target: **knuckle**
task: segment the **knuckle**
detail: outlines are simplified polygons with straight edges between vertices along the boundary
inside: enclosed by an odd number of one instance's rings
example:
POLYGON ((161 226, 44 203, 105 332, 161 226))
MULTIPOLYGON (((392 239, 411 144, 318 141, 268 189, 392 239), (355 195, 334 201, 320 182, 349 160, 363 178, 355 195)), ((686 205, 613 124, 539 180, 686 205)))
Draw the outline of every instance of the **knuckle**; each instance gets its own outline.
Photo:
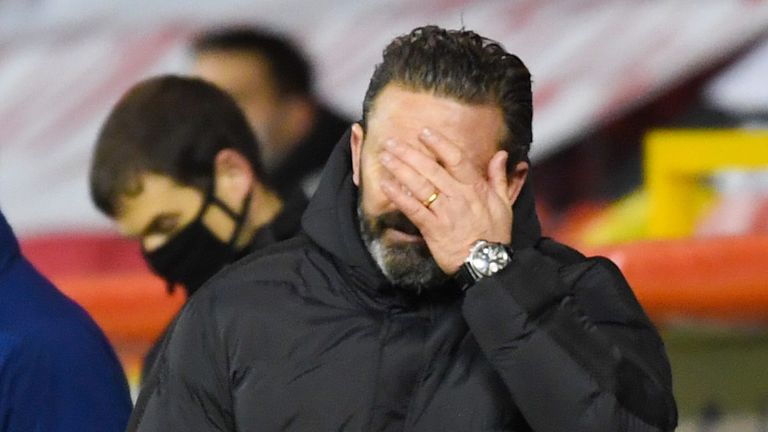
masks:
POLYGON ((426 198, 424 199, 428 199, 431 194, 435 192, 440 192, 433 185, 432 183, 427 180, 423 179, 422 180, 420 186, 420 190, 424 190, 428 194, 426 198))
POLYGON ((455 167, 461 164, 463 157, 461 150, 455 148, 451 148, 446 150, 445 157, 445 163, 451 167, 455 167))
POLYGON ((433 177, 439 175, 441 169, 439 165, 435 164, 431 164, 427 165, 426 170, 428 176, 433 177))
POLYGON ((418 155, 416 154, 417 152, 413 149, 409 147, 405 147, 400 150, 400 155, 406 160, 410 162, 413 162, 418 160, 418 155))

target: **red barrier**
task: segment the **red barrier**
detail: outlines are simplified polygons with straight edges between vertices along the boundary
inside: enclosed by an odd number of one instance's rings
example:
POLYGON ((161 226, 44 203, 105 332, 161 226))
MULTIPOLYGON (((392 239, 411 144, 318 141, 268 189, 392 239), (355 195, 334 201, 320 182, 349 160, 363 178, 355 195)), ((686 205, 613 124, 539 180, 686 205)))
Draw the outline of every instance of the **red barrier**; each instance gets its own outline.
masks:
MULTIPOLYGON (((658 323, 677 318, 715 319, 735 323, 768 323, 768 236, 654 241, 641 242, 590 251, 595 254, 607 256, 619 265, 632 286, 639 300, 651 317, 658 323)), ((88 310, 115 346, 127 370, 131 382, 136 383, 141 357, 183 304, 185 295, 179 289, 172 297, 167 294, 164 282, 150 273, 145 266, 135 243, 113 238, 68 237, 25 242, 24 249, 30 259, 64 292, 88 310)))
POLYGON ((176 290, 172 296, 167 293, 164 282, 152 275, 139 273, 133 274, 118 274, 87 276, 64 276, 55 278, 54 281, 61 290, 85 308, 114 343, 149 343, 158 337, 163 328, 168 324, 184 302, 185 296, 182 289, 176 290))
MULTIPOLYGON (((737 322, 768 322, 768 236, 758 236, 646 241, 592 250, 593 253, 609 257, 621 267, 640 301, 652 317, 659 320, 681 317, 723 320, 737 322)), ((173 296, 167 295, 163 282, 150 273, 143 262, 136 243, 112 237, 96 236, 68 236, 25 241, 24 250, 33 262, 66 293, 85 307, 115 343, 147 344, 156 337, 183 303, 183 293, 178 292, 173 296)))
POLYGON ((647 241, 594 250, 596 254, 607 256, 619 265, 645 309, 655 320, 660 321, 682 317, 688 318, 712 319, 738 323, 768 323, 768 236, 755 236, 655 241, 647 241))
POLYGON ((35 266, 66 294, 84 307, 115 344, 148 344, 156 338, 184 302, 184 290, 177 290, 173 296, 169 295, 164 282, 150 272, 144 262, 137 242, 110 235, 86 234, 70 234, 27 239, 21 244, 25 254, 35 266))
POLYGON ((67 295, 86 309, 105 333, 121 358, 130 382, 135 386, 138 382, 141 361, 146 352, 184 303, 185 295, 180 288, 172 296, 167 293, 166 286, 162 280, 150 273, 141 256, 137 242, 113 236, 87 234, 79 235, 68 234, 23 240, 22 247, 24 253, 36 267, 67 295))

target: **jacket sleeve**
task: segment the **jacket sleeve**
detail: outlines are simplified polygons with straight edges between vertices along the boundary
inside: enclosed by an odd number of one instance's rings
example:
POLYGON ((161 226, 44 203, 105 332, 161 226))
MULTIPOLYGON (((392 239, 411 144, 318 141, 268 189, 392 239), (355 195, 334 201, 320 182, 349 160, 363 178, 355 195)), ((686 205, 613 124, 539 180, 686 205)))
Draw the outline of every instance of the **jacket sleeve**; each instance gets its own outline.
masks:
POLYGON ((142 388, 128 426, 128 431, 154 432, 159 431, 226 431, 235 430, 232 412, 232 402, 227 371, 227 353, 217 326, 210 297, 200 292, 187 304, 170 328, 163 342, 159 356, 142 388))
POLYGON ((131 401, 125 377, 116 357, 101 335, 75 325, 65 325, 58 329, 49 329, 51 337, 31 337, 7 342, 0 334, 0 431, 15 432, 45 431, 50 432, 123 432, 131 410, 131 401))
POLYGON ((643 312, 618 268, 605 258, 585 260, 574 266, 563 266, 534 249, 515 251, 512 264, 494 277, 482 280, 468 290, 463 303, 463 313, 472 333, 486 356, 503 379, 517 406, 531 427, 538 432, 575 431, 606 431, 653 432, 674 430, 677 422, 676 406, 671 391, 671 373, 662 342, 643 312))

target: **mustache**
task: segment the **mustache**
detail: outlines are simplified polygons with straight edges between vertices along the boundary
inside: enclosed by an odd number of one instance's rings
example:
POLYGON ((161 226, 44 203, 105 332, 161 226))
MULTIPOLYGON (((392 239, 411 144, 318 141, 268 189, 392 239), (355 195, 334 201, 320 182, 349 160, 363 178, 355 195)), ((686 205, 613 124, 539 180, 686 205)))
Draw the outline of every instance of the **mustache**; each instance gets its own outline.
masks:
POLYGON ((377 233, 381 233, 386 229, 394 229, 410 235, 415 235, 422 236, 419 230, 401 211, 391 211, 377 216, 374 220, 374 231, 377 233))

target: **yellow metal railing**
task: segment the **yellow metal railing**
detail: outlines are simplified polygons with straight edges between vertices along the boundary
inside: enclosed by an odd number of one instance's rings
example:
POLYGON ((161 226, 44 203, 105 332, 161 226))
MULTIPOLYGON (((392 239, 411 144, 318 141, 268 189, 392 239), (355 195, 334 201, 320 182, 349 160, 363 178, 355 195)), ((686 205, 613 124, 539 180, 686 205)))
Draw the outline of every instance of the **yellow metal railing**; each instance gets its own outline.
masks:
POLYGON ((656 130, 647 135, 645 143, 645 186, 648 196, 648 236, 658 238, 677 238, 691 235, 697 218, 713 195, 705 180, 717 171, 728 169, 768 169, 768 130, 656 130))

